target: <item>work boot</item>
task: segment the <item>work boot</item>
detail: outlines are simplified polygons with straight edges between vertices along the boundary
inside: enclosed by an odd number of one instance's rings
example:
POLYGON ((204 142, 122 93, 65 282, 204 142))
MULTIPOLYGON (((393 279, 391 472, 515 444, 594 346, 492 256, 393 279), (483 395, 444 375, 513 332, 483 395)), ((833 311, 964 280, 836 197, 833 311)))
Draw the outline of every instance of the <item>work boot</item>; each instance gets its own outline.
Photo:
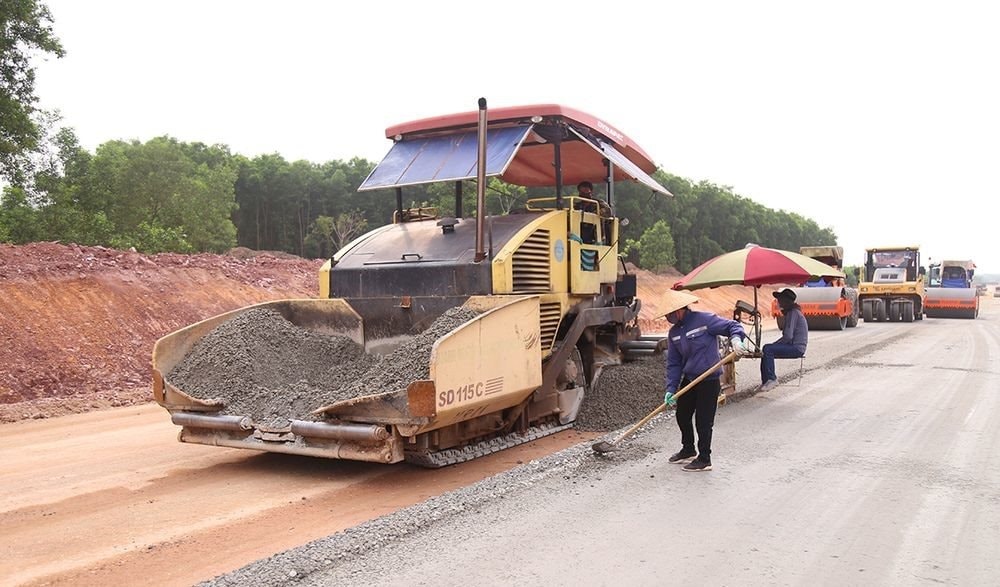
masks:
POLYGON ((675 464, 683 464, 688 463, 696 456, 696 452, 692 450, 686 450, 682 449, 682 450, 669 457, 668 462, 675 464))
POLYGON ((702 460, 698 458, 692 461, 683 468, 684 471, 693 472, 708 471, 712 469, 712 465, 711 462, 702 460))
POLYGON ((762 384, 760 388, 760 392, 767 392, 772 390, 778 386, 778 381, 775 379, 771 379, 762 384))

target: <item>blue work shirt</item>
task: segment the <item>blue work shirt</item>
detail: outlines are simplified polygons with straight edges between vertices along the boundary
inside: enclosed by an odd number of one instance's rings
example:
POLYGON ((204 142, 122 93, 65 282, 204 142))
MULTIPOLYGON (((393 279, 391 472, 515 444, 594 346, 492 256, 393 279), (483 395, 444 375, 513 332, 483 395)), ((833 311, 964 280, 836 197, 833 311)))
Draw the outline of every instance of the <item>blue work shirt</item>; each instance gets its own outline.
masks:
MULTIPOLYGON (((668 390, 676 391, 683 377, 692 381, 721 359, 716 336, 723 335, 729 338, 737 336, 743 339, 746 335, 739 322, 722 318, 713 313, 696 311, 688 309, 683 318, 671 327, 668 334, 669 341, 666 356, 666 385, 668 390)), ((721 367, 708 378, 719 378, 722 373, 721 367)))
POLYGON ((785 322, 781 337, 775 343, 792 345, 798 351, 804 355, 806 351, 808 340, 808 325, 799 305, 795 304, 792 308, 783 311, 785 322))

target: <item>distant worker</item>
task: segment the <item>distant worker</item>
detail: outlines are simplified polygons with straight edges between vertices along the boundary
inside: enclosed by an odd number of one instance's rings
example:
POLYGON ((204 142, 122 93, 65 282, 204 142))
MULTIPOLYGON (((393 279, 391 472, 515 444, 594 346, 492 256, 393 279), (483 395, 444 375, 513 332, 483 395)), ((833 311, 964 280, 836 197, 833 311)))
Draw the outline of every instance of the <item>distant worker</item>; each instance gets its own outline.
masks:
POLYGON ((575 208, 581 210, 588 212, 599 213, 603 216, 611 216, 611 209, 607 202, 599 199, 594 195, 592 182, 588 181, 582 181, 577 185, 578 197, 596 200, 596 204, 589 202, 580 202, 575 208))
POLYGON ((720 377, 724 371, 720 368, 678 398, 673 398, 676 391, 701 375, 721 359, 716 336, 725 336, 730 339, 733 347, 740 355, 749 354, 745 344, 746 333, 739 322, 722 318, 712 313, 691 310, 688 306, 698 301, 696 296, 684 292, 669 290, 664 297, 665 316, 672 325, 669 331, 666 358, 666 390, 664 401, 668 406, 676 406, 676 420, 681 433, 681 450, 668 458, 670 463, 685 464, 684 470, 694 472, 711 470, 711 444, 718 399, 721 392, 720 377), (695 448, 695 429, 697 429, 697 452, 695 448))
MULTIPOLYGON (((593 190, 593 184, 589 181, 581 181, 577 186, 577 196, 581 198, 594 199, 593 190)), ((587 201, 581 201, 576 202, 575 209, 595 213, 599 210, 597 204, 587 201)))
POLYGON ((763 346, 761 360, 761 376, 762 384, 759 391, 766 392, 776 388, 778 384, 775 368, 775 358, 799 358, 805 356, 808 340, 808 326, 800 307, 796 302, 796 293, 790 289, 786 288, 772 294, 776 298, 784 316, 784 326, 782 330, 782 335, 777 341, 763 346))

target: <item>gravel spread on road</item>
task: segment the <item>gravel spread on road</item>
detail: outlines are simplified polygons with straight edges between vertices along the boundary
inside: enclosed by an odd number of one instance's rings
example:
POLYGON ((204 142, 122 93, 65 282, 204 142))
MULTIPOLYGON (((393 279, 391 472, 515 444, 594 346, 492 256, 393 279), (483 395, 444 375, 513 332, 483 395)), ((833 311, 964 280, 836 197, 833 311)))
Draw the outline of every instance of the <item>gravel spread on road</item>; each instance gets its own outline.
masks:
POLYGON ((325 335, 294 325, 274 309, 260 308, 242 313, 219 326, 195 344, 189 353, 167 376, 167 380, 194 398, 221 400, 224 406, 221 413, 250 416, 256 424, 277 429, 287 426, 290 419, 312 419, 310 411, 340 401, 370 394, 404 389, 409 382, 429 377, 429 361, 434 341, 478 314, 466 308, 450 308, 426 330, 414 336, 386 355, 376 356, 366 354, 363 347, 347 337, 325 335))
MULTIPOLYGON (((368 563, 404 547, 407 541, 418 540, 434 531, 436 524, 447 524, 465 514, 476 512, 491 504, 502 503, 506 515, 514 515, 526 506, 518 502, 518 495, 550 479, 559 479, 567 486, 596 483, 611 468, 627 462, 635 462, 662 451, 659 447, 642 444, 624 446, 622 451, 605 455, 595 455, 588 444, 581 444, 525 464, 457 490, 433 497, 425 501, 296 548, 268 557, 231 572, 200 583, 200 587, 232 587, 250 584, 261 585, 312 587, 337 584, 392 584, 393 566, 379 566, 368 563), (380 578, 372 583, 371 575, 376 575, 380 578), (338 575, 333 581, 329 578, 330 573, 338 575)), ((643 429, 654 426, 664 416, 660 415, 643 429)), ((489 531, 470 527, 471 532, 489 531)))

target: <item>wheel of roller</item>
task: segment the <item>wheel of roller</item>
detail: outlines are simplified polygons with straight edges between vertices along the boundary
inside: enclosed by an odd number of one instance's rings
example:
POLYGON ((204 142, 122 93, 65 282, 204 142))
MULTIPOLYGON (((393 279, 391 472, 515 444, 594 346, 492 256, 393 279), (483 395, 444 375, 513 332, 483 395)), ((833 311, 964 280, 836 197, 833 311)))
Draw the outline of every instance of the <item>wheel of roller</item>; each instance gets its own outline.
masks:
POLYGON ((858 295, 855 290, 848 290, 848 296, 850 300, 852 309, 851 314, 847 318, 846 326, 849 328, 857 327, 859 322, 859 314, 860 312, 858 304, 859 304, 858 295))
POLYGON ((901 304, 891 304, 889 310, 889 320, 893 322, 897 322, 901 320, 901 304))
POLYGON ((912 304, 907 304, 902 307, 902 321, 907 322, 914 322, 914 312, 912 304))
POLYGON ((869 322, 873 321, 874 317, 873 307, 871 303, 867 303, 863 305, 862 311, 863 315, 863 319, 865 322, 869 322))
POLYGON ((884 302, 879 302, 878 305, 878 309, 877 311, 878 315, 877 319, 880 321, 888 321, 888 313, 887 304, 884 302))

